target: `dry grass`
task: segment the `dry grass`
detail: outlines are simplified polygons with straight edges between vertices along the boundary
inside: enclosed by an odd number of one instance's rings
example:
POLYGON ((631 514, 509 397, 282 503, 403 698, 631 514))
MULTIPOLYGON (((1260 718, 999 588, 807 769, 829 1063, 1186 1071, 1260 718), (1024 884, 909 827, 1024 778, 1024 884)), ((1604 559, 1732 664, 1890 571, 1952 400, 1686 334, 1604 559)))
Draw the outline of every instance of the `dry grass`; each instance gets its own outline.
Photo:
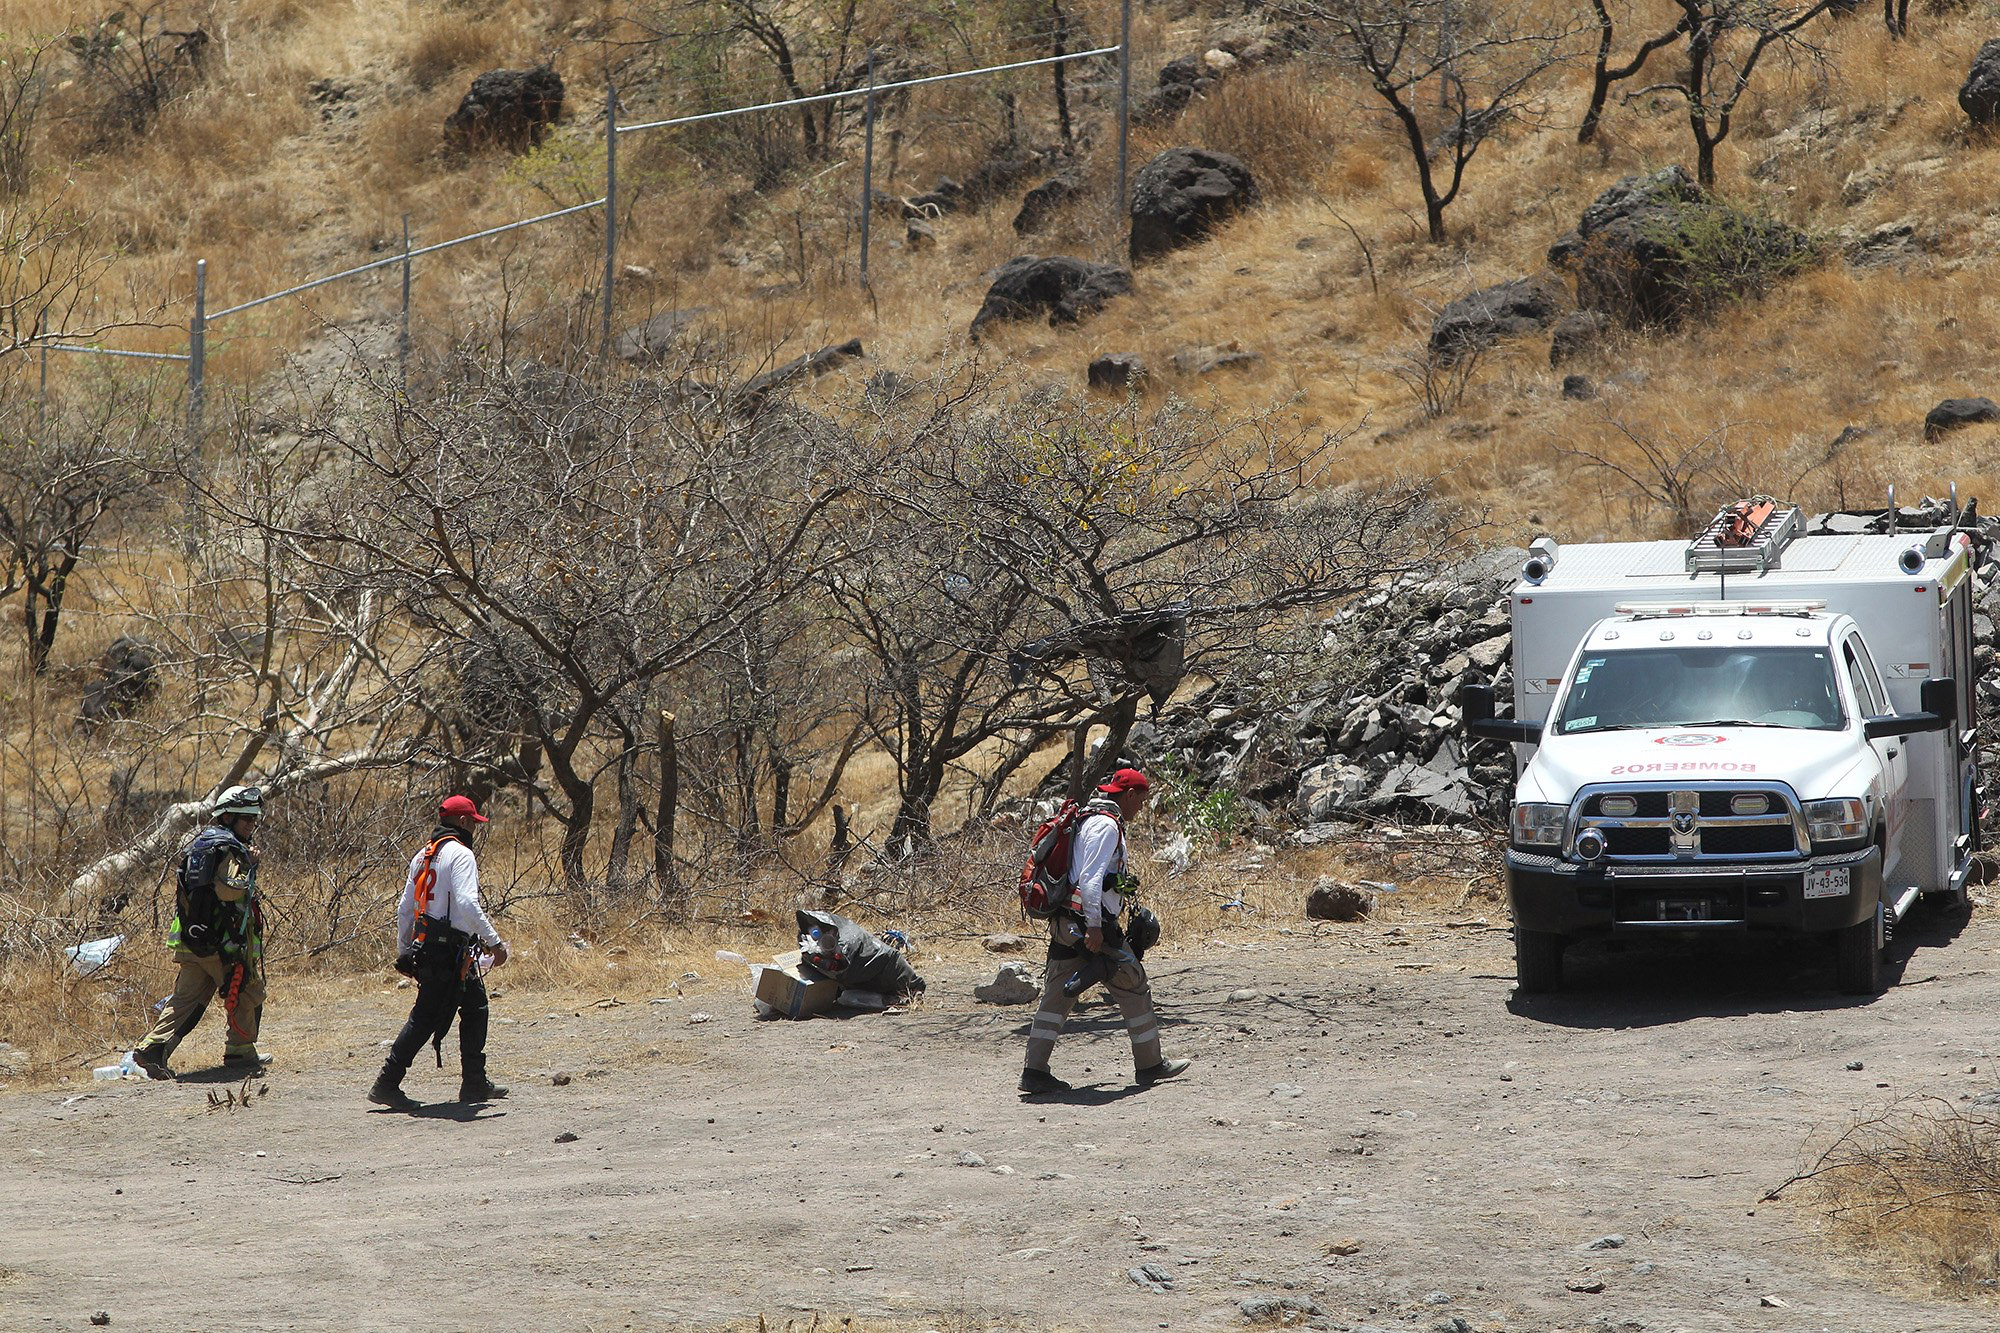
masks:
POLYGON ((1790 1195, 1822 1216, 1835 1239, 1868 1261, 1872 1276, 1900 1275, 1904 1282, 1930 1294, 1992 1301, 2000 1292, 2000 1119, 1931 1097, 1905 1098, 1842 1131, 1808 1168, 1767 1195, 1768 1200, 1790 1195))

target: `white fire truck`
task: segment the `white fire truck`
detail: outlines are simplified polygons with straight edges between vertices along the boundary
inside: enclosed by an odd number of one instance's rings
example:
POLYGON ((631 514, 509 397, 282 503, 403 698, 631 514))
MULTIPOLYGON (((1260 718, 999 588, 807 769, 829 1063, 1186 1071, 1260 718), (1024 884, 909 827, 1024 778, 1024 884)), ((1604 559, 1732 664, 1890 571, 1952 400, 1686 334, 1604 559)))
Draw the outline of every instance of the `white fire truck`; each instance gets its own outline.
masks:
POLYGON ((1801 513, 1763 496, 1725 509, 1693 542, 1535 543, 1512 595, 1513 717, 1495 717, 1493 689, 1468 686, 1460 700, 1471 735, 1514 742, 1518 771, 1506 861, 1520 990, 1559 990, 1566 946, 1582 936, 1772 932, 1831 936, 1841 991, 1872 995, 1882 988, 1881 951, 1895 925, 1925 896, 1961 902, 1979 836, 1971 541, 1955 502, 1939 528, 1895 531, 1893 492, 1888 533, 1801 536, 1801 513))

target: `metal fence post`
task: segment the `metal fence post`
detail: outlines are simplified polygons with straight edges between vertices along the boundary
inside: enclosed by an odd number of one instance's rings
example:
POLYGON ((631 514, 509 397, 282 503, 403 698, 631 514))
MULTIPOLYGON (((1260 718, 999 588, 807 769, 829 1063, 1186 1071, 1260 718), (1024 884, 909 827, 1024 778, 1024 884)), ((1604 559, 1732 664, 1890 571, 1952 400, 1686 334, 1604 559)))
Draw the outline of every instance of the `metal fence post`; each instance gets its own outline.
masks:
POLYGON ((185 542, 186 552, 191 558, 195 553, 201 528, 200 511, 201 474, 203 469, 206 311, 206 259, 196 262, 193 312, 189 327, 189 353, 188 438, 187 457, 189 494, 185 542))
POLYGON ((607 83, 606 146, 607 156, 605 210, 605 252, 602 299, 602 332, 603 354, 608 362, 612 354, 613 336, 613 300, 615 283, 618 217, 617 170, 617 97, 615 84, 607 83))
POLYGON ((403 214, 403 248, 401 282, 401 303, 398 351, 399 384, 407 386, 407 371, 411 348, 412 253, 409 214, 403 214))
POLYGON ((1121 34, 1119 50, 1119 96, 1117 158, 1117 218, 1122 220, 1127 210, 1128 202, 1128 150, 1130 119, 1131 55, 1131 0, 1121 0, 1121 34))
POLYGON ((864 112, 864 165, 861 198, 861 219, 859 281, 863 289, 870 288, 869 267, 871 228, 874 192, 872 184, 876 110, 875 87, 875 57, 872 47, 868 55, 868 90, 864 112))

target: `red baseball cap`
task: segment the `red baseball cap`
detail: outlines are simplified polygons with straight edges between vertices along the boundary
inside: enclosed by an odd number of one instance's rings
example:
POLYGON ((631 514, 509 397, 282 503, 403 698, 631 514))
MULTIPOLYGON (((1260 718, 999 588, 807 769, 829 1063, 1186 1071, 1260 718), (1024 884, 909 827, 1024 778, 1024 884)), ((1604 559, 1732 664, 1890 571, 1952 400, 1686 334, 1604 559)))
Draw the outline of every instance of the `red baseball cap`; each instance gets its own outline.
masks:
POLYGON ((1149 781, 1144 773, 1134 768, 1121 768, 1114 772, 1097 790, 1105 793, 1116 794, 1128 791, 1149 791, 1149 781))
POLYGON ((489 822, 487 818, 479 813, 475 803, 471 798, 463 795, 452 795, 441 803, 440 814, 444 816, 470 816, 477 822, 489 822))

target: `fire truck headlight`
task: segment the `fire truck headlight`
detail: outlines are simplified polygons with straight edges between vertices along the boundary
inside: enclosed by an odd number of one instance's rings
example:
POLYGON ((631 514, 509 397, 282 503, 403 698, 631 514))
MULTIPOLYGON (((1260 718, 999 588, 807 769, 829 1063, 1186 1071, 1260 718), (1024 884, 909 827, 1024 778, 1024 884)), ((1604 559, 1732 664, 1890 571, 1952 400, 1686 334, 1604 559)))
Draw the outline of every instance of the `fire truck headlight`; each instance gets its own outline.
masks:
POLYGON ((1514 845, 1527 848, 1554 847, 1560 846, 1568 812, 1567 805, 1537 803, 1520 803, 1514 807, 1512 817, 1512 831, 1514 845))
POLYGON ((1867 814, 1864 802, 1857 798, 1836 798, 1809 802, 1804 807, 1809 837, 1815 848, 1838 844, 1855 844, 1865 841, 1868 835, 1867 814))

